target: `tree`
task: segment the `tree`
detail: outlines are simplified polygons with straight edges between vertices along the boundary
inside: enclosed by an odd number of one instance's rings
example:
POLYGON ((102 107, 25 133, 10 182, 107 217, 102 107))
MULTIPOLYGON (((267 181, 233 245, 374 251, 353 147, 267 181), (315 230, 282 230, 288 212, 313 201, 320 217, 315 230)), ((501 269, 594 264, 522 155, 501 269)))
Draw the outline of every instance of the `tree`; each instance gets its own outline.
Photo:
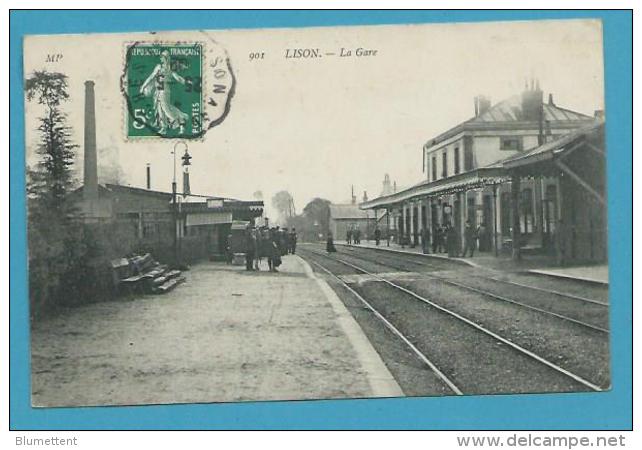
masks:
POLYGON ((330 201, 319 198, 315 198, 306 205, 302 214, 288 217, 285 222, 285 226, 289 228, 295 227, 301 241, 315 242, 320 238, 319 234, 323 235, 327 234, 329 227, 329 219, 330 211, 329 209, 330 201))
POLYGON ((303 211, 304 215, 310 219, 313 223, 317 223, 321 233, 326 234, 329 229, 330 207, 331 202, 328 200, 320 198, 314 198, 305 206, 303 211))
POLYGON ((71 142, 71 130, 66 124, 66 115, 60 109, 61 103, 67 101, 69 97, 67 90, 68 86, 66 75, 59 73, 51 73, 44 71, 36 71, 24 82, 27 101, 36 101, 45 108, 45 114, 38 119, 39 123, 37 129, 40 133, 40 140, 37 152, 41 157, 36 170, 31 173, 32 177, 29 193, 40 199, 45 200, 50 207, 58 208, 63 205, 66 195, 72 187, 73 181, 71 168, 74 162, 74 149, 78 147, 71 142))
POLYGON ((82 226, 75 207, 68 195, 74 187, 73 169, 75 144, 71 141, 71 129, 67 124, 67 117, 60 105, 69 99, 67 77, 63 74, 37 70, 24 82, 27 101, 36 102, 44 108, 44 114, 38 120, 37 130, 40 136, 37 151, 40 159, 34 169, 27 171, 29 258, 29 273, 31 312, 34 316, 43 310, 59 304, 65 299, 77 294, 77 287, 82 283, 85 251, 82 226))
POLYGON ((294 207, 294 203, 292 195, 286 190, 283 190, 276 193, 272 198, 272 205, 276 210, 280 220, 284 223, 289 218, 295 215, 294 207))

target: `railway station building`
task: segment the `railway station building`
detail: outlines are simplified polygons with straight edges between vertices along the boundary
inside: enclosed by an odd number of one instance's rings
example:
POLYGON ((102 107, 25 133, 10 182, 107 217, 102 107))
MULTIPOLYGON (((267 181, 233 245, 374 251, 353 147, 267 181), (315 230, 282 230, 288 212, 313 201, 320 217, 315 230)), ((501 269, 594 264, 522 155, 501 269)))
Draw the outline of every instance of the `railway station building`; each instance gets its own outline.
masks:
POLYGON ((386 212, 386 229, 400 243, 414 246, 422 244, 422 229, 427 229, 431 241, 436 227, 447 224, 454 227, 459 237, 459 246, 463 249, 463 233, 468 220, 479 229, 479 249, 497 254, 513 253, 516 258, 529 251, 560 255, 560 249, 564 249, 563 259, 570 261, 599 261, 606 257, 604 207, 594 193, 604 193, 603 179, 604 167, 603 116, 598 111, 593 117, 555 105, 552 93, 546 102, 538 82, 532 79, 521 94, 492 105, 489 99, 479 96, 474 99, 475 116, 428 140, 422 148, 424 179, 411 187, 361 203, 360 209, 386 212), (588 197, 596 208, 594 213, 582 212, 578 202, 588 197), (583 248, 585 237, 601 234, 596 242, 601 242, 592 250, 583 248), (564 245, 563 240, 573 237, 575 244, 564 245), (589 173, 584 173, 589 182, 577 174, 584 172, 584 166, 589 173), (602 178, 590 176, 601 170, 602 178), (591 190, 587 189, 587 183, 596 184, 591 190), (568 223, 563 232, 558 228, 568 223), (568 209, 572 203, 576 209, 568 209), (590 140, 591 144, 580 144, 590 140))

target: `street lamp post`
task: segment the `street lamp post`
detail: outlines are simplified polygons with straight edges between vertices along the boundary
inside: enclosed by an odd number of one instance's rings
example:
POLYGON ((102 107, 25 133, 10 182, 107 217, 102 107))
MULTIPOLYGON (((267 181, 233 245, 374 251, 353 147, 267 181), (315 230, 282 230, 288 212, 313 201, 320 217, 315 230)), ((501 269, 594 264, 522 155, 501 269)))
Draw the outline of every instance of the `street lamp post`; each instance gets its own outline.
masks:
POLYGON ((178 247, 179 241, 178 243, 180 229, 179 228, 179 222, 177 202, 177 192, 176 169, 176 160, 177 146, 182 143, 185 147, 185 152, 187 152, 188 146, 184 141, 177 141, 174 145, 172 150, 173 158, 173 170, 172 193, 172 208, 174 229, 173 232, 173 245, 174 261, 176 265, 180 264, 179 252, 178 247))

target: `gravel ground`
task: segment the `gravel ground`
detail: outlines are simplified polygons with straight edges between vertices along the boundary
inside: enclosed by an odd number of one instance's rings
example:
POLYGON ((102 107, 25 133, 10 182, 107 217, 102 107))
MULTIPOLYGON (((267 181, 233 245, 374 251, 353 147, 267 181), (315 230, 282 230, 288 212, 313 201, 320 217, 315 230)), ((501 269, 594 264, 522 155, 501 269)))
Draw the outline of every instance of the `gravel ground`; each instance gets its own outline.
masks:
MULTIPOLYGON (((485 297, 478 294, 428 279, 418 274, 416 278, 400 277, 398 283, 485 326, 512 341, 601 386, 608 387, 610 382, 608 336, 549 316, 485 297)), ((382 308, 382 312, 399 321, 403 331, 419 338, 421 343, 428 348, 427 352, 440 350, 439 355, 448 354, 450 346, 453 354, 469 356, 469 364, 446 360, 444 370, 449 370, 458 375, 465 385, 473 383, 472 391, 479 393, 502 392, 539 392, 569 390, 582 390, 574 382, 569 385, 556 381, 533 385, 520 381, 519 368, 509 369, 513 375, 500 375, 502 380, 511 379, 516 383, 499 383, 498 389, 486 391, 481 382, 476 384, 474 380, 468 380, 462 372, 477 373, 476 377, 488 375, 487 382, 492 384, 492 364, 481 371, 472 363, 481 351, 481 358, 493 358, 493 363, 505 367, 509 358, 508 352, 499 356, 485 355, 471 332, 459 337, 453 333, 454 325, 430 308, 411 298, 401 295, 382 283, 369 281, 367 277, 354 276, 345 278, 356 282, 353 287, 382 308), (442 338, 429 340, 424 331, 415 331, 417 316, 434 320, 434 316, 442 317, 430 327, 444 332, 442 338), (433 313, 427 314, 425 309, 430 309, 433 313), (473 353, 467 351, 472 347, 473 353)), ((453 264, 448 262, 421 266, 412 258, 405 262, 405 257, 393 256, 365 249, 351 249, 339 252, 338 256, 374 273, 390 273, 401 268, 408 270, 453 268, 453 264)), ((492 291, 502 295, 513 294, 520 288, 509 287, 507 291, 501 291, 503 284, 495 282, 479 285, 479 279, 469 276, 478 270, 459 265, 453 270, 436 272, 435 275, 455 278, 468 284, 486 288, 492 283, 492 291)), ((606 321, 606 314, 597 312, 600 306, 585 308, 586 302, 579 307, 578 302, 558 302, 554 306, 562 310, 606 321)), ((540 293, 544 300, 535 298, 532 290, 521 289, 528 294, 521 295, 519 301, 532 301, 535 307, 551 306, 552 298, 540 293)), ((575 288, 572 293, 594 298, 605 292, 591 286, 589 289, 575 288)), ((333 264, 331 269, 344 274, 351 269, 340 263, 333 263, 326 258, 317 257, 322 264, 333 264)), ((565 280, 561 283, 548 284, 549 288, 569 292, 564 286, 569 282, 565 280)), ((522 275, 516 275, 513 279, 518 282, 524 282, 522 275)), ((545 380, 552 378, 544 373, 545 380)), ((520 360, 513 355, 511 360, 520 360)), ((534 372, 529 370, 529 379, 534 372)))
POLYGON ((366 256, 370 259, 399 262, 399 264, 407 266, 407 270, 418 270, 423 266, 431 270, 455 270, 494 276, 498 278, 546 289, 554 290, 593 299, 604 302, 608 302, 608 286, 560 278, 538 275, 527 272, 511 271, 498 271, 487 269, 477 269, 440 258, 432 258, 428 256, 408 254, 401 255, 397 253, 365 248, 350 247, 349 252, 355 255, 366 256))
POLYGON ((453 277, 453 281, 511 299, 518 301, 524 304, 549 311, 603 328, 608 329, 609 325, 608 305, 600 305, 583 301, 570 297, 565 297, 508 284, 498 282, 474 276, 464 276, 453 277))
MULTIPOLYGON (((492 277, 511 281, 509 274, 493 272, 490 276, 488 270, 463 267, 459 266, 456 270, 450 270, 442 272, 442 268, 431 264, 426 265, 419 261, 411 260, 407 261, 397 255, 380 255, 364 252, 362 248, 355 251, 347 252, 345 256, 355 258, 354 262, 358 262, 364 269, 375 272, 395 270, 408 270, 424 273, 428 276, 434 276, 447 279, 451 281, 511 299, 530 306, 552 312, 602 328, 608 329, 609 323, 608 310, 606 306, 587 302, 570 297, 566 297, 513 285, 498 282, 487 277, 492 277)), ((557 292, 568 292, 561 289, 557 292)), ((605 301, 598 298, 592 300, 605 301)))
MULTIPOLYGON (((603 333, 511 304, 491 299, 485 296, 433 280, 420 279, 409 282, 403 279, 395 282, 445 307, 453 310, 481 324, 517 344, 603 387, 610 386, 610 363, 608 334, 603 333)), ((377 262, 367 261, 368 254, 363 255, 362 249, 360 253, 340 256, 369 271, 376 271, 379 266, 390 272, 392 266, 387 266, 385 260, 378 254, 377 262)), ((458 271, 436 272, 437 277, 464 279, 468 285, 473 278, 469 274, 476 273, 476 269, 460 267, 458 271)), ((606 325, 608 318, 606 311, 603 307, 602 321, 606 325)), ((396 257, 391 264, 396 270, 400 265, 396 257)), ((497 282, 486 283, 497 287, 497 282)), ((577 311, 569 315, 578 316, 577 311)))
POLYGON ((448 395, 452 393, 448 387, 418 357, 399 337, 390 330, 367 308, 350 292, 341 284, 328 278, 329 285, 337 292, 339 297, 344 303, 381 357, 391 373, 395 378, 406 396, 435 396, 448 395))
MULTIPOLYGON (((608 329, 609 319, 607 306, 583 301, 575 298, 563 296, 495 281, 494 278, 523 283, 523 280, 514 280, 514 274, 490 272, 489 270, 460 267, 456 270, 450 270, 446 272, 434 273, 437 268, 433 265, 423 265, 420 261, 408 260, 395 254, 385 255, 376 255, 371 252, 365 252, 361 249, 347 253, 351 257, 359 258, 359 263, 369 265, 375 272, 382 267, 389 271, 393 268, 399 270, 408 270, 424 273, 428 276, 437 276, 458 283, 511 299, 530 306, 542 309, 596 326, 608 329)), ((574 290, 578 293, 573 293, 561 286, 553 286, 559 288, 552 290, 576 295, 587 294, 585 283, 580 282, 576 284, 584 287, 584 291, 574 290)), ((601 292, 588 285, 589 294, 600 294, 590 299, 605 302, 604 295, 607 290, 601 292)), ((562 284, 569 284, 564 279, 562 284)), ((526 285, 534 286, 533 282, 526 285)))
POLYGON ((64 314, 34 324, 31 335, 32 365, 32 403, 36 406, 130 405, 148 404, 371 397, 373 393, 367 377, 351 343, 337 323, 336 314, 315 281, 307 277, 298 259, 285 257, 280 273, 246 272, 241 268, 212 263, 200 263, 186 273, 187 282, 166 295, 151 295, 72 308, 64 314))

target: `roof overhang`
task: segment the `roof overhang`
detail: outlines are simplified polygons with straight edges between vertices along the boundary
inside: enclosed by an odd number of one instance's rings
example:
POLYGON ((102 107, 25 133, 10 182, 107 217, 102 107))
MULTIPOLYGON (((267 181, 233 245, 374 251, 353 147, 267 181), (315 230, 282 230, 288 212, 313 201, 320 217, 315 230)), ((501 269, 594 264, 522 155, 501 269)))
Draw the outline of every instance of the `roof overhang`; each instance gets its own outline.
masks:
POLYGON ((603 129, 603 123, 598 123, 589 127, 575 131, 554 141, 544 144, 529 151, 524 154, 519 154, 504 161, 503 164, 504 168, 511 170, 520 168, 536 164, 554 161, 557 158, 565 157, 565 156, 586 144, 589 137, 603 129))
POLYGON ((475 189, 488 185, 499 184, 508 180, 508 175, 503 167, 489 167, 485 168, 481 168, 432 182, 426 182, 387 196, 383 196, 360 204, 360 209, 370 209, 387 208, 404 201, 422 197, 435 197, 443 195, 475 189))

